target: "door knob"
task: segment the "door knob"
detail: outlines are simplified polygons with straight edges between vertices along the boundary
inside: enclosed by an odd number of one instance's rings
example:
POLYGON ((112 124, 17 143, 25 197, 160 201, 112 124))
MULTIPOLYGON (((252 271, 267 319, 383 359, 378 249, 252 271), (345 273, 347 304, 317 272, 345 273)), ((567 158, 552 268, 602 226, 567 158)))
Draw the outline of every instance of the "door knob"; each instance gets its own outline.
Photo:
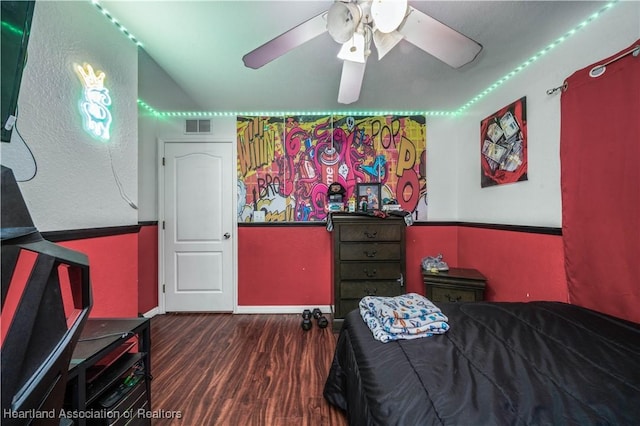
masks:
POLYGON ((224 234, 224 238, 227 239, 229 239, 231 237, 230 232, 229 234, 228 232, 224 234))

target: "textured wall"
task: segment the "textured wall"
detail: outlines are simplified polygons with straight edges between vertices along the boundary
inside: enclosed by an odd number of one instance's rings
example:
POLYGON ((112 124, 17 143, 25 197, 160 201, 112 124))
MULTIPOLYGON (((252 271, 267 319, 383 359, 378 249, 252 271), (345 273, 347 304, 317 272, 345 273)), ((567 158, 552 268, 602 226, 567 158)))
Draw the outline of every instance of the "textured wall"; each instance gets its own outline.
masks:
MULTIPOLYGON (((158 187, 157 183, 158 177, 157 162, 158 138, 166 135, 157 129, 163 129, 166 120, 155 117, 143 107, 139 107, 138 114, 138 130, 139 134, 138 151, 138 165, 139 169, 138 178, 139 195, 138 202, 140 221, 158 220, 158 187)), ((197 111, 201 109, 153 59, 143 49, 139 49, 138 56, 138 97, 158 111, 174 110, 167 105, 186 111, 197 111)), ((175 132, 180 136, 184 136, 183 126, 185 119, 175 121, 175 132)), ((231 118, 231 130, 229 140, 233 140, 233 129, 236 122, 231 118)), ((213 127, 217 131, 218 125, 213 127)))
MULTIPOLYGON (((30 149, 37 165, 37 172, 32 179, 20 184, 35 224, 42 231, 50 231, 136 224, 138 220, 137 212, 126 199, 137 202, 138 163, 137 157, 137 47, 120 32, 89 2, 36 2, 28 53, 28 61, 24 72, 19 102, 17 129, 30 149), (104 142, 93 138, 83 128, 83 120, 78 107, 84 86, 74 70, 74 64, 85 62, 105 73, 104 85, 109 89, 112 104, 110 108, 113 120, 110 141, 104 142)), ((20 141, 12 141, 11 145, 19 146, 20 141)))

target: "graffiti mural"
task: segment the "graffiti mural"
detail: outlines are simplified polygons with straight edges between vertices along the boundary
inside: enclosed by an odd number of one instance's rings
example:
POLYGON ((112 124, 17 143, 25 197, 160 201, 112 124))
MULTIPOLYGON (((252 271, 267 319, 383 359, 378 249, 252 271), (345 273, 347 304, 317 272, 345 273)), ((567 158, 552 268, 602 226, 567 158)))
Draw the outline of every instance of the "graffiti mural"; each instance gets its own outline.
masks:
POLYGON ((382 190, 382 204, 395 199, 406 211, 412 212, 415 220, 426 220, 427 211, 426 162, 426 126, 424 116, 366 116, 307 115, 301 116, 253 117, 237 117, 238 165, 238 213, 240 222, 250 222, 254 211, 264 210, 266 222, 294 222, 323 221, 327 218, 326 197, 328 185, 337 181, 346 188, 347 199, 359 183, 380 183, 382 190))

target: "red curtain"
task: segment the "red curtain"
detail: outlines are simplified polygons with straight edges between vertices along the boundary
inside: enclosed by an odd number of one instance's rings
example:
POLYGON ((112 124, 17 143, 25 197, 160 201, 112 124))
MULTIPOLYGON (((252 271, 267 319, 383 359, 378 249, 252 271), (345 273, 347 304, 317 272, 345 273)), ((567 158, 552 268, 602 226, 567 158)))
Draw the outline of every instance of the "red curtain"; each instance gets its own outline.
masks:
POLYGON ((561 139, 560 148, 561 164, 562 222, 566 272, 570 302, 640 323, 640 55, 628 54, 620 59, 616 58, 640 45, 639 40, 633 45, 603 60, 577 71, 566 80, 566 86, 561 98, 561 139), (597 77, 590 76, 590 72, 595 66, 609 62, 604 73, 597 77))

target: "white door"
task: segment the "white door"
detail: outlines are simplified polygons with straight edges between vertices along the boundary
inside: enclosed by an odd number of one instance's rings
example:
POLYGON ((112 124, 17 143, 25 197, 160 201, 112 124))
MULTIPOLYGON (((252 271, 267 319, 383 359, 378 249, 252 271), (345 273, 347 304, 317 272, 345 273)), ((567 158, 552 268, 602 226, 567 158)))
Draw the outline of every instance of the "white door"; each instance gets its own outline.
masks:
POLYGON ((166 312, 190 311, 203 312, 233 311, 233 222, 232 166, 236 164, 233 158, 232 143, 200 142, 164 142, 164 299, 166 312))

